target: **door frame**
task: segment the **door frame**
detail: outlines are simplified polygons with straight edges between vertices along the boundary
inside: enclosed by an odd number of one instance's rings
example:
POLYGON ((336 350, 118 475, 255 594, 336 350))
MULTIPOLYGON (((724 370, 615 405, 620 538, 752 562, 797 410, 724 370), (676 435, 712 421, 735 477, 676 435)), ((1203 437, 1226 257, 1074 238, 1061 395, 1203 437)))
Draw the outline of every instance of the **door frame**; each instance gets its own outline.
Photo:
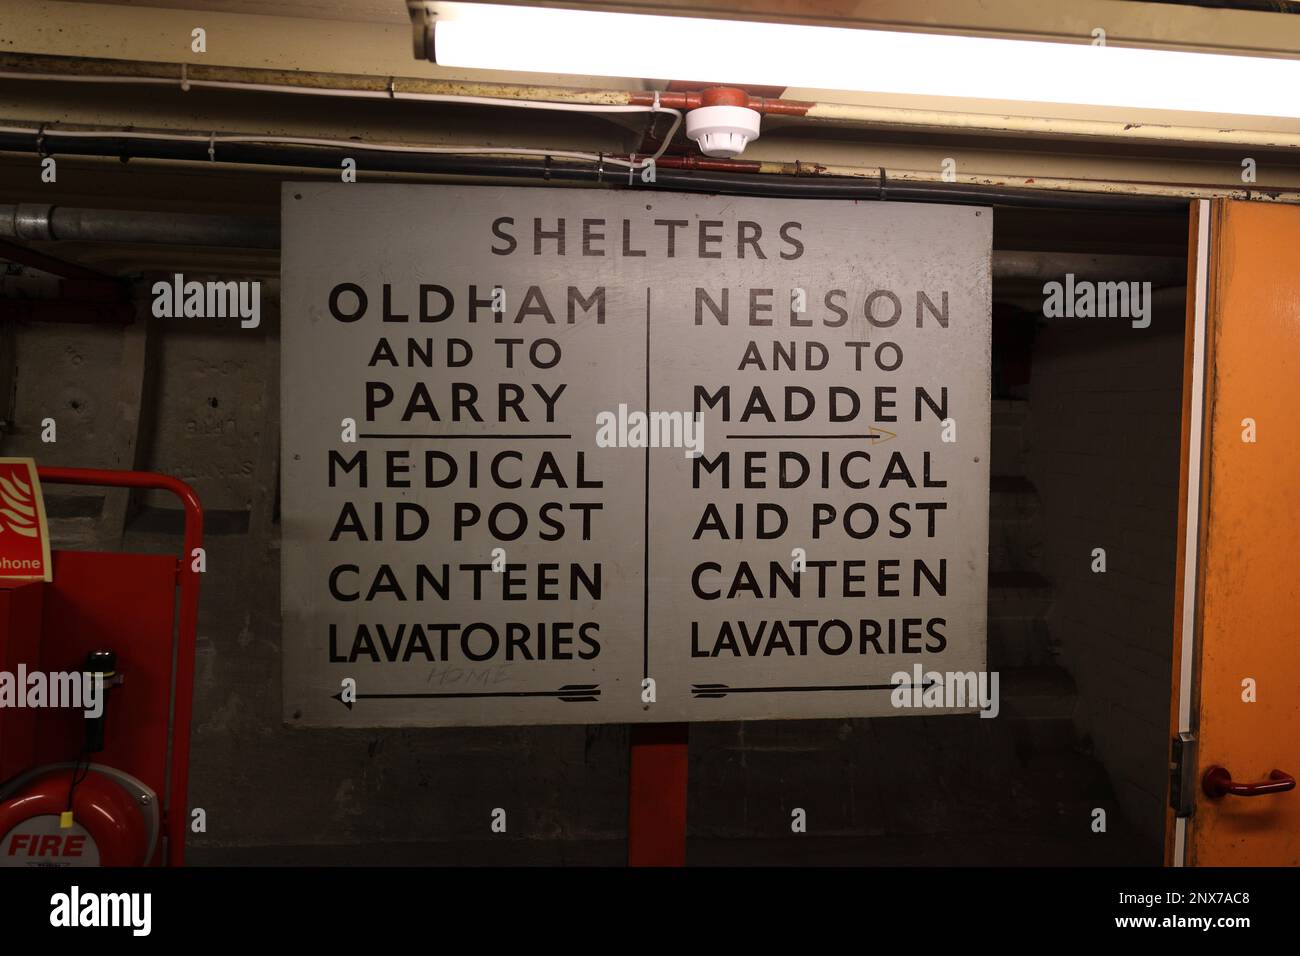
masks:
POLYGON ((1170 726, 1171 774, 1166 810, 1165 864, 1181 868, 1187 862, 1189 813, 1181 813, 1174 804, 1195 807, 1194 792, 1187 792, 1194 781, 1196 762, 1195 746, 1198 710, 1198 641, 1200 565, 1208 458, 1205 454, 1206 432, 1206 375, 1209 368, 1208 309, 1211 226, 1215 215, 1211 199, 1190 202, 1187 301, 1184 346, 1184 365, 1176 567, 1170 726))

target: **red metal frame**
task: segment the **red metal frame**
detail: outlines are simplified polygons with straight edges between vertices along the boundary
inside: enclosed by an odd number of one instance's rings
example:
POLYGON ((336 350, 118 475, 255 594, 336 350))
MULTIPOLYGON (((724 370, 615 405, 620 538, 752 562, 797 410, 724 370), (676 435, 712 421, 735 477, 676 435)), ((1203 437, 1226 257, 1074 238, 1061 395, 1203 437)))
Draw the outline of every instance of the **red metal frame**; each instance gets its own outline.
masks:
POLYGON ((196 493, 187 483, 172 477, 148 472, 52 467, 41 467, 37 471, 42 484, 51 483, 166 490, 176 495, 184 506, 183 554, 177 559, 177 580, 180 590, 174 695, 168 804, 163 826, 168 838, 167 863, 171 866, 183 866, 188 804, 188 779, 190 756, 190 730, 193 706, 195 650, 198 618, 199 572, 193 570, 193 552, 202 546, 203 510, 196 493))

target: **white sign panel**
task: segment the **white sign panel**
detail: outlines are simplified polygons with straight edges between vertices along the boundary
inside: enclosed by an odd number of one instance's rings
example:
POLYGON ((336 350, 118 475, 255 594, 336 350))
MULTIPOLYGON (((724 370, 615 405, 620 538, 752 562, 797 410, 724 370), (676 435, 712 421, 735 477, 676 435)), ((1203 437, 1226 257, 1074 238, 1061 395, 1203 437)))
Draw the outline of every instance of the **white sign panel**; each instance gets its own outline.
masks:
POLYGON ((991 211, 972 207, 509 187, 286 184, 283 200, 282 473, 285 721, 306 726, 417 726, 706 720, 914 714, 934 676, 984 670, 987 590, 991 211))

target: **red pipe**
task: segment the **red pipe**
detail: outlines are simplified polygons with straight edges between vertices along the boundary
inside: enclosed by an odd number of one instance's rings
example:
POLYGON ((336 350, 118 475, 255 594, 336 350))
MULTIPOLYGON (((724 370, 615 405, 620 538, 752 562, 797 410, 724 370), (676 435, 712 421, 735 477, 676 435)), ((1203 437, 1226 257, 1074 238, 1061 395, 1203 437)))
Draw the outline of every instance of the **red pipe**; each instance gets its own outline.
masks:
POLYGON ((179 637, 177 651, 173 713, 170 784, 164 824, 168 837, 167 863, 172 867, 184 864, 185 831, 188 814, 188 777, 190 758, 190 736, 194 691, 194 673, 199 593, 199 573, 193 569, 193 552, 202 546, 203 510, 197 495, 187 483, 172 477, 148 472, 52 467, 40 466, 37 473, 42 482, 167 490, 179 497, 184 507, 184 551, 177 564, 177 575, 180 591, 179 637))
POLYGON ((805 116, 815 104, 811 102, 752 96, 742 90, 726 87, 711 87, 698 91, 685 92, 649 91, 638 91, 628 94, 628 104, 642 106, 653 106, 657 100, 660 106, 682 110, 689 110, 708 105, 732 105, 745 106, 765 115, 805 116))

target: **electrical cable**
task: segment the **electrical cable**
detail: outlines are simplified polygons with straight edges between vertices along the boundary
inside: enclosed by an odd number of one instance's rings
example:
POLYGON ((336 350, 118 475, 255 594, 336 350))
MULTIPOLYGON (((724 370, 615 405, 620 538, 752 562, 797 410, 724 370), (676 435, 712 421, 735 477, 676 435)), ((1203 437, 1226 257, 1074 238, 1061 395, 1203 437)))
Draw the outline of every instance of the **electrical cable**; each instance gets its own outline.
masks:
MULTIPOLYGON (((888 180, 891 199, 1053 208, 1101 208, 1145 212, 1186 210, 1187 196, 1106 191, 1102 182, 1092 191, 1032 188, 986 184, 939 183, 908 178, 888 180)), ((374 172, 598 184, 598 159, 561 162, 550 161, 555 154, 545 154, 546 163, 527 161, 532 158, 493 155, 495 149, 469 155, 461 148, 434 148, 438 151, 387 150, 378 144, 369 144, 373 149, 367 168, 374 172)), ((880 174, 869 178, 827 175, 793 177, 770 174, 657 167, 656 187, 722 194, 797 198, 880 200, 882 187, 880 174)), ((206 162, 212 135, 151 134, 139 131, 57 130, 66 155, 206 162), (130 143, 139 143, 139 149, 126 149, 130 143)), ((218 160, 230 164, 337 170, 339 159, 355 153, 356 141, 333 146, 278 144, 247 137, 234 137, 242 141, 227 143, 218 160)), ((0 125, 0 151, 30 151, 34 128, 0 125)), ((604 176, 604 184, 622 188, 615 178, 604 176)))
MULTIPOLYGON (((183 76, 180 83, 182 89, 205 88, 257 92, 459 104, 597 114, 664 113, 673 116, 673 123, 658 149, 639 165, 634 162, 605 157, 610 164, 638 170, 654 164, 665 152, 683 122, 681 110, 659 105, 638 105, 593 104, 519 100, 509 98, 402 92, 391 88, 383 91, 347 90, 195 79, 183 76)), ((562 151, 520 147, 441 147, 392 144, 363 144, 356 141, 267 135, 212 137, 212 143, 258 142, 303 145, 323 145, 392 151, 541 156, 553 156, 599 162, 599 155, 577 151, 562 151)), ((89 77, 73 75, 0 72, 0 79, 176 86, 176 81, 164 78, 119 76, 89 77)), ((196 140, 183 134, 146 134, 151 138, 196 140)), ((26 132, 15 127, 4 127, 1 132, 26 132)), ((45 130, 46 135, 58 135, 64 131, 45 130)), ((131 139, 133 133, 113 133, 131 139)))
POLYGON ((65 813, 72 813, 75 791, 78 785, 88 777, 90 770, 90 762, 84 741, 74 762, 69 785, 65 813), (83 758, 87 758, 83 767, 83 758))

